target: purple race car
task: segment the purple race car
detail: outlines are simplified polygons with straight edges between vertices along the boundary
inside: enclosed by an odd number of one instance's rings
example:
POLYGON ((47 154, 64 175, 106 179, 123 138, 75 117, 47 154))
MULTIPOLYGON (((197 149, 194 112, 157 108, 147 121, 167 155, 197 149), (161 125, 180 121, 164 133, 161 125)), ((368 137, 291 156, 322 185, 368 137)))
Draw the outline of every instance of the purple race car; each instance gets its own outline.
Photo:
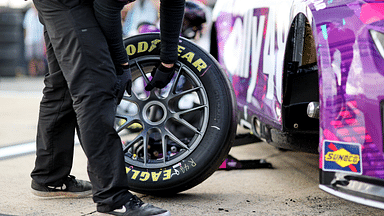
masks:
POLYGON ((384 156, 383 152, 384 76, 384 1, 362 0, 273 0, 266 1, 246 0, 217 0, 213 13, 213 21, 211 54, 216 57, 229 76, 237 98, 239 124, 252 130, 253 134, 271 144, 280 148, 319 153, 320 189, 348 200, 375 207, 384 208, 384 156))

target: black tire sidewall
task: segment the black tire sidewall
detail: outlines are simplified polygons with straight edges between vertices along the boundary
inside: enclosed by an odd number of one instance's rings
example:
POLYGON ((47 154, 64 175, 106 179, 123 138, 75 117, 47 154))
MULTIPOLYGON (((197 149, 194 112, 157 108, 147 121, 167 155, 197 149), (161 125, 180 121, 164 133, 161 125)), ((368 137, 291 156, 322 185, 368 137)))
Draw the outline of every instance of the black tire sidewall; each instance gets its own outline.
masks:
MULTIPOLYGON (((183 191, 192 187, 200 183, 210 176, 219 166, 229 151, 234 139, 236 128, 236 112, 235 99, 232 87, 226 75, 221 68, 219 64, 212 56, 190 41, 184 38, 180 38, 179 45, 179 61, 191 69, 200 79, 206 91, 209 104, 209 118, 207 128, 201 141, 193 152, 181 161, 163 168, 146 169, 135 167, 128 163, 126 163, 128 179, 131 190, 142 193, 152 194, 171 193, 175 193, 183 191)), ((130 61, 143 56, 159 56, 160 52, 159 33, 149 33, 133 36, 124 40, 125 46, 129 55, 130 61), (157 42, 155 49, 152 45, 157 42)))

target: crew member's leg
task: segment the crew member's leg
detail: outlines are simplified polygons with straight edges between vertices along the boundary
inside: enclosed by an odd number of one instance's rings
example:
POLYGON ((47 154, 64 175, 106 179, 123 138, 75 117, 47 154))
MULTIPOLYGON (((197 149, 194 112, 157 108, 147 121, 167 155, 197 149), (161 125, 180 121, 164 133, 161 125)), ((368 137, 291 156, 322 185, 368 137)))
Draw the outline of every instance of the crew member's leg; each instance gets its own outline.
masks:
MULTIPOLYGON (((94 17, 92 5, 64 5, 56 0, 47 1, 35 0, 35 4, 42 18, 46 28, 57 60, 68 87, 77 121, 79 138, 89 162, 88 171, 93 187, 93 199, 98 205, 98 209, 105 211, 112 210, 121 206, 129 200, 131 195, 128 190, 128 183, 125 168, 123 153, 120 139, 114 128, 114 119, 116 106, 115 93, 116 76, 106 41, 94 17)), ((53 151, 59 146, 68 144, 54 139, 47 151, 53 151)), ((60 128, 65 126, 58 126, 56 119, 52 121, 55 127, 50 130, 56 133, 61 133, 60 128)), ((40 140, 44 142, 53 138, 51 134, 44 134, 48 137, 40 140)), ((33 172, 34 179, 37 175, 46 173, 40 171, 39 173, 33 172)), ((51 157, 54 162, 59 163, 56 158, 51 157)), ((43 111, 49 110, 47 106, 43 111)))

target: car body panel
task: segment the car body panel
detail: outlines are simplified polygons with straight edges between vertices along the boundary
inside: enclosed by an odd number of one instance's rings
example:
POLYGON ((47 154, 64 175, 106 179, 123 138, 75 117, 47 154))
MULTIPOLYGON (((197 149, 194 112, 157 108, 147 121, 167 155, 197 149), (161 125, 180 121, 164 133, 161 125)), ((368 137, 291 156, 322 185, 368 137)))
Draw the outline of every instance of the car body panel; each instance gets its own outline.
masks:
MULTIPOLYGON (((256 1, 251 1, 242 0, 238 1, 227 1, 227 5, 222 6, 227 9, 217 17, 216 22, 224 25, 219 25, 217 30, 221 36, 217 38, 219 47, 218 60, 225 68, 233 84, 237 98, 237 102, 240 108, 244 113, 243 118, 248 119, 248 117, 256 113, 262 121, 267 122, 277 128, 282 129, 281 110, 281 104, 282 94, 281 83, 282 79, 274 79, 282 75, 283 55, 284 53, 285 43, 288 32, 287 23, 281 23, 281 28, 274 26, 275 21, 268 21, 274 18, 276 13, 284 13, 288 16, 290 12, 283 9, 289 6, 289 1, 275 9, 267 5, 280 2, 278 1, 268 1, 266 5, 257 6, 256 1), (280 56, 279 62, 275 62, 274 54, 280 56), (238 7, 235 5, 244 5, 246 4, 251 7, 238 7), (280 31, 277 34, 278 39, 274 36, 276 31, 280 31), (256 9, 251 8, 258 6, 256 9), (253 7, 250 3, 254 3, 253 7)), ((275 23, 280 23, 278 19, 275 23)))
MULTIPOLYGON (((217 44, 217 59, 226 71, 232 82, 240 112, 240 124, 249 128, 255 128, 254 117, 270 128, 289 134, 293 132, 284 124, 290 120, 284 110, 285 92, 284 78, 287 74, 286 58, 291 50, 287 49, 287 44, 291 39, 289 35, 298 14, 303 14, 311 27, 316 53, 307 58, 316 57, 318 72, 318 97, 320 104, 320 112, 317 143, 319 155, 319 167, 321 171, 320 182, 322 189, 339 196, 343 194, 360 199, 348 199, 362 204, 361 197, 372 200, 372 206, 383 208, 384 198, 383 184, 384 180, 383 128, 384 70, 384 52, 372 37, 372 30, 384 34, 384 1, 341 0, 337 1, 310 0, 262 1, 236 0, 218 0, 213 11, 217 44), (348 182, 349 186, 338 184, 341 182, 348 182)), ((300 66, 304 57, 300 56, 295 58, 300 66)), ((305 84, 298 82, 291 84, 297 86, 305 84)))
MULTIPOLYGON (((320 127, 320 144, 327 140, 361 144, 362 151, 363 169, 362 174, 380 178, 384 178, 384 168, 382 126, 382 121, 380 103, 384 96, 384 90, 380 84, 384 82, 383 59, 377 51, 368 30, 373 29, 384 33, 384 28, 376 25, 384 25, 383 21, 377 20, 374 25, 367 19, 364 10, 371 5, 367 3, 360 5, 361 2, 353 1, 349 6, 339 6, 331 12, 322 15, 320 11, 313 12, 316 22, 317 34, 318 64, 321 71, 320 82, 320 102, 321 106, 320 127), (343 14, 339 12, 339 7, 343 7, 343 14), (330 17, 329 13, 338 14, 330 17)), ((320 167, 323 166, 323 158, 320 158, 320 167)))

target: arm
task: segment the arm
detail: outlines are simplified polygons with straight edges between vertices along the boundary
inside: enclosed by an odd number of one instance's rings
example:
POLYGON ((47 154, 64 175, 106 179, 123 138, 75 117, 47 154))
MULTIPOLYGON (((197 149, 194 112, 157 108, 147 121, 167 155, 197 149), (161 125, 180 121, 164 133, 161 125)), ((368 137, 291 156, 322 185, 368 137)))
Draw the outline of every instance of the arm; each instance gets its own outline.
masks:
POLYGON ((123 8, 129 1, 107 0, 94 0, 94 6, 95 16, 106 38, 110 51, 112 59, 115 65, 126 65, 128 61, 128 56, 125 50, 123 43, 122 31, 121 16, 121 11, 123 8))
POLYGON ((122 30, 121 15, 121 11, 126 4, 131 1, 127 0, 120 1, 114 0, 95 0, 93 5, 94 9, 95 16, 104 35, 107 41, 111 56, 115 66, 117 78, 117 82, 119 86, 119 90, 117 94, 117 104, 120 104, 124 94, 125 89, 131 95, 131 85, 132 87, 131 73, 130 69, 128 65, 128 56, 124 47, 123 42, 122 30))
POLYGON ((158 67, 153 70, 152 75, 152 79, 145 88, 147 91, 151 91, 154 87, 160 88, 164 88, 171 80, 175 71, 174 66, 178 58, 178 45, 184 13, 185 5, 185 0, 161 0, 160 5, 160 34, 161 40, 160 59, 161 63, 158 67))
POLYGON ((161 48, 160 59, 164 66, 168 66, 172 67, 177 60, 178 56, 178 51, 177 51, 179 39, 178 39, 180 34, 184 13, 185 4, 185 0, 161 0, 160 5, 160 20, 161 48))

